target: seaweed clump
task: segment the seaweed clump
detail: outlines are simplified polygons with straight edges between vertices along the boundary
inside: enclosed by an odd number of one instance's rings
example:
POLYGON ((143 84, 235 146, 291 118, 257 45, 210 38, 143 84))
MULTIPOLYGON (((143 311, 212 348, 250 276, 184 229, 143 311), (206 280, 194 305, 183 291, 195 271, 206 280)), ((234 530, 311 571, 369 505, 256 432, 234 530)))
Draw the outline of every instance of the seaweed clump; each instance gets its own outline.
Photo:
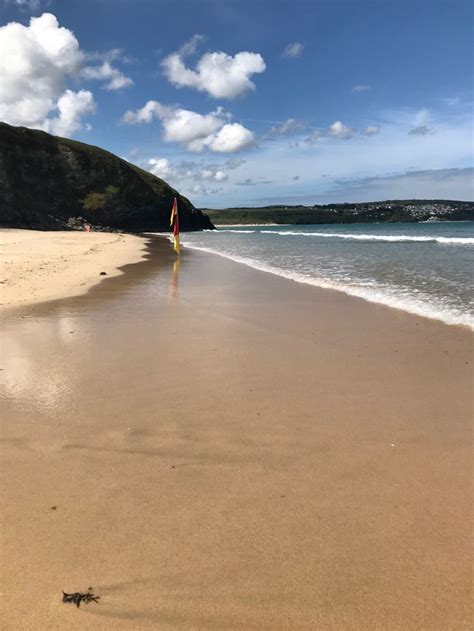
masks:
POLYGON ((98 602, 101 596, 95 595, 92 591, 92 587, 88 587, 88 591, 84 592, 67 593, 63 591, 63 595, 62 602, 67 603, 73 603, 79 608, 81 603, 88 604, 92 602, 98 602))

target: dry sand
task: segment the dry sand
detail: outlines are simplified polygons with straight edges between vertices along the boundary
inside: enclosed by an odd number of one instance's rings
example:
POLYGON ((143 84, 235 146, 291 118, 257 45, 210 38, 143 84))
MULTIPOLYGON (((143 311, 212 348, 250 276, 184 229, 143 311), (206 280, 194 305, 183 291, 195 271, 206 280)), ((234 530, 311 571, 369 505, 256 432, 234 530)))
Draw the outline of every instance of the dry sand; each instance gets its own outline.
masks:
POLYGON ((146 261, 125 268, 124 276, 108 279, 83 296, 32 307, 4 318, 0 410, 2 417, 2 585, 0 601, 3 629, 103 631, 155 629, 377 631, 459 630, 472 628, 471 535, 472 518, 471 455, 471 419, 472 333, 459 327, 450 327, 329 291, 301 285, 199 252, 185 253, 173 267, 168 244, 155 240, 146 261), (102 600, 77 608, 61 603, 61 589, 70 592, 92 587, 102 600))
POLYGON ((144 254, 145 243, 144 238, 127 234, 71 231, 47 232, 11 229, 0 229, 0 305, 6 308, 85 293, 101 279, 100 272, 113 276, 121 273, 118 267, 140 260, 144 254))

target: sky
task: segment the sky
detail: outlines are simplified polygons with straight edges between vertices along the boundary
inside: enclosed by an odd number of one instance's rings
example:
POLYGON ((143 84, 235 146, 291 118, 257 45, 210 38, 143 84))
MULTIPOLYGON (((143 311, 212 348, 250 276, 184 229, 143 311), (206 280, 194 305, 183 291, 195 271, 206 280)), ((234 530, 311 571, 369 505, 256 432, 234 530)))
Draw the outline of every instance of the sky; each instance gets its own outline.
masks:
POLYGON ((412 198, 474 199, 473 117, 473 1, 465 0, 0 0, 0 120, 87 142, 106 149, 166 180, 199 207, 261 206, 275 204, 310 204, 412 198))

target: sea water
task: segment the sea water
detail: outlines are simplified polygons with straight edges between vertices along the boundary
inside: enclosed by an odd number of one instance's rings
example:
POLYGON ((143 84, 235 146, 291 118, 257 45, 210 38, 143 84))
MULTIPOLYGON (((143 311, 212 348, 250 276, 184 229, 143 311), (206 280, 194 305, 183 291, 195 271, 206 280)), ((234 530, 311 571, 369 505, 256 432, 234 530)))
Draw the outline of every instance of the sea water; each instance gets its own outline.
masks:
POLYGON ((248 226, 224 227, 211 231, 182 234, 182 243, 185 247, 208 251, 260 270, 279 275, 298 282, 335 289, 360 298, 442 321, 448 324, 462 324, 474 329, 474 222, 428 222, 423 223, 275 226, 248 226))

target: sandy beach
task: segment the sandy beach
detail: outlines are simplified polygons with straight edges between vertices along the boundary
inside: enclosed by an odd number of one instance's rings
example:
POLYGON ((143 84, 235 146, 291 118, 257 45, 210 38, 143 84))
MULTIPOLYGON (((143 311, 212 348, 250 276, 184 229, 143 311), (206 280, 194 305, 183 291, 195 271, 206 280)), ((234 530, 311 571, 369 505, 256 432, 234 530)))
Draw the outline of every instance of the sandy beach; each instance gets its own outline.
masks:
POLYGON ((14 229, 0 229, 0 304, 3 309, 86 293, 95 284, 101 280, 100 274, 111 276, 120 275, 120 266, 138 261, 143 257, 145 245, 144 239, 135 235, 117 233, 68 231, 48 232, 14 229))
MULTIPOLYGON (((178 263, 166 239, 149 238, 146 254, 138 236, 80 234, 70 237, 100 247, 104 258, 91 254, 90 274, 62 287, 62 299, 21 305, 18 297, 30 299, 28 287, 37 287, 38 300, 59 296, 35 283, 4 287, 1 374, 2 559, 0 613, 4 630, 193 630, 452 631, 472 628, 472 425, 472 332, 462 327, 448 326, 327 290, 303 285, 201 252, 184 251, 178 263), (61 602, 62 592, 84 591, 91 586, 101 602, 76 607, 61 602), (79 287, 90 288, 86 294, 65 298, 79 287), (96 284, 98 272, 108 271, 104 281, 96 284)), ((29 249, 35 268, 41 259, 66 279, 61 256, 82 261, 86 251, 70 245, 52 263, 52 248, 37 256, 29 249)), ((6 259, 32 266, 11 240, 6 259)))

